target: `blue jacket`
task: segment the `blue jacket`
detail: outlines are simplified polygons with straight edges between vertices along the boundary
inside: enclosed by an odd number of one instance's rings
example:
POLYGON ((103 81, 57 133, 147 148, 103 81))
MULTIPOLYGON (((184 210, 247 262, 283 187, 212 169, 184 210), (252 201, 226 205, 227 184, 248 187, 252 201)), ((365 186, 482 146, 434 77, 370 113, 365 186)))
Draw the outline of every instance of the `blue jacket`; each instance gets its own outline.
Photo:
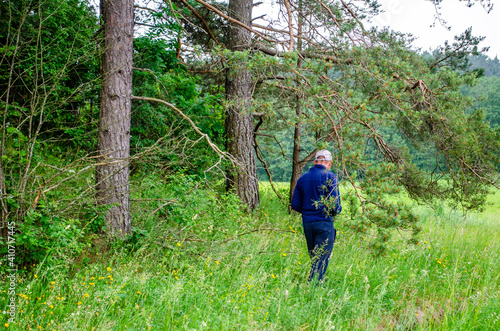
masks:
POLYGON ((334 221, 334 216, 338 215, 342 211, 337 176, 331 172, 323 165, 315 165, 309 169, 309 171, 300 177, 294 191, 291 208, 302 214, 303 222, 324 221, 334 221), (321 196, 334 199, 334 210, 330 210, 330 215, 328 215, 324 205, 321 201, 321 196))

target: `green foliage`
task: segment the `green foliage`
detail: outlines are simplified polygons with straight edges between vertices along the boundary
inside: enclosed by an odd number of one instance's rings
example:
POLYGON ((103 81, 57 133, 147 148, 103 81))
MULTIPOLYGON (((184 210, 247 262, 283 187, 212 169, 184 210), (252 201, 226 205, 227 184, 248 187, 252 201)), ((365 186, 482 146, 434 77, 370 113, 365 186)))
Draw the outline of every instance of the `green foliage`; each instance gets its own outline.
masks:
POLYGON ((251 70, 256 83, 256 90, 250 111, 261 114, 264 123, 258 128, 264 139, 258 138, 258 143, 265 143, 262 152, 273 168, 278 163, 270 152, 278 152, 284 156, 282 163, 290 163, 291 147, 294 142, 293 129, 300 124, 301 159, 294 162, 300 162, 317 148, 326 148, 334 151, 333 169, 342 180, 357 188, 356 196, 361 206, 361 213, 353 226, 361 231, 373 227, 378 234, 377 252, 382 255, 395 229, 409 230, 414 236, 409 242, 416 242, 420 227, 415 216, 405 203, 388 202, 388 194, 405 191, 415 200, 430 203, 439 200, 467 209, 479 208, 485 203, 488 185, 497 182, 496 168, 500 161, 498 134, 488 126, 480 112, 468 113, 467 109, 473 104, 473 99, 461 95, 460 88, 465 84, 475 84, 476 73, 459 73, 454 69, 466 65, 467 54, 475 51, 478 40, 468 31, 456 41, 464 52, 459 54, 452 52, 451 46, 443 50, 442 57, 431 63, 424 57, 410 50, 408 38, 397 33, 372 30, 370 34, 371 47, 346 47, 335 53, 337 61, 317 55, 299 58, 298 52, 283 53, 281 57, 272 57, 261 53, 217 51, 235 71, 244 68, 251 70))
POLYGON ((28 145, 28 138, 21 131, 14 127, 7 127, 6 132, 7 137, 5 140, 5 153, 2 157, 2 164, 5 169, 12 175, 6 178, 6 183, 9 187, 12 183, 12 182, 19 179, 18 177, 19 171, 25 167, 28 162, 27 151, 21 147, 28 145))
MULTIPOLYGON (((403 241, 411 246, 396 246, 401 250, 417 249, 425 223, 402 194, 403 190, 415 201, 432 203, 443 211, 450 205, 469 209, 480 208, 486 202, 488 186, 496 180, 499 167, 500 133, 487 125, 498 126, 498 82, 493 78, 477 81, 481 92, 471 89, 466 93, 473 97, 485 96, 485 101, 473 107, 473 100, 458 93, 464 84, 475 85, 477 72, 469 73, 468 54, 477 54, 480 39, 467 32, 428 57, 411 52, 409 37, 383 30, 363 31, 358 22, 378 12, 377 1, 364 1, 356 10, 356 20, 341 4, 329 4, 330 14, 316 2, 302 2, 313 24, 319 23, 328 33, 311 42, 302 39, 300 51, 270 56, 257 51, 233 52, 215 47, 205 30, 205 22, 221 44, 225 44, 227 23, 194 1, 188 1, 206 21, 202 22, 178 1, 162 5, 154 15, 138 17, 143 22, 156 25, 150 33, 134 40, 134 95, 159 98, 176 106, 219 146, 225 143, 224 126, 225 108, 223 78, 229 67, 228 75, 246 68, 253 74, 255 91, 248 113, 257 113, 262 121, 256 140, 275 180, 289 180, 295 127, 301 125, 300 147, 302 160, 317 148, 334 149, 334 168, 343 182, 344 213, 338 218, 350 244, 361 238, 368 251, 355 251, 360 261, 377 264, 370 256, 392 253, 396 230, 406 235, 403 241), (193 42, 193 51, 181 58, 180 42, 193 42), (367 42, 351 43, 351 35, 360 33, 367 42), (217 62, 210 63, 209 54, 198 53, 210 49, 217 62)), ((92 174, 94 158, 78 158, 94 151, 99 88, 98 21, 93 8, 85 1, 72 0, 58 1, 0 1, 0 26, 0 88, 3 92, 0 109, 6 109, 1 169, 6 181, 1 185, 3 207, 18 221, 19 264, 43 263, 54 267, 73 261, 104 226, 106 209, 94 207, 92 174)), ((307 254, 297 253, 301 267, 283 259, 298 243, 296 218, 285 215, 281 201, 264 201, 258 214, 246 215, 236 196, 221 193, 223 184, 203 180, 205 170, 219 160, 180 115, 165 105, 133 101, 131 144, 133 230, 127 237, 113 242, 111 248, 129 258, 156 264, 155 272, 168 271, 171 279, 159 281, 149 289, 175 288, 175 276, 194 272, 186 286, 205 286, 210 264, 220 266, 216 273, 223 281, 221 299, 213 305, 220 311, 228 307, 227 301, 241 306, 248 314, 214 323, 215 327, 239 327, 239 323, 261 321, 264 328, 324 328, 325 322, 298 308, 295 320, 260 301, 263 294, 304 279, 307 254), (263 269, 273 271, 251 284, 235 279, 252 256, 258 257, 250 272, 253 276, 263 269), (260 238, 258 234, 280 223, 279 234, 260 238), (282 283, 274 275, 279 273, 293 280, 282 283), (262 286, 252 298, 248 286, 262 286), (239 238, 251 234, 257 245, 239 238), (218 265, 225 259, 227 268, 218 265)), ((182 293, 192 308, 199 301, 209 313, 212 302, 204 300, 215 295, 216 282, 208 282, 209 292, 182 293)), ((178 311, 158 308, 150 297, 146 304, 176 319, 156 321, 158 325, 199 328, 186 322, 178 311)), ((106 293, 115 306, 105 312, 119 315, 133 292, 118 296, 106 293)), ((365 301, 356 309, 339 303, 346 317, 372 313, 365 301)), ((385 300, 380 292, 379 308, 397 308, 397 300, 385 300)), ((340 302, 350 295, 345 283, 333 302, 340 302)), ((417 253, 414 262, 427 269, 424 250, 417 253)), ((293 303, 300 307, 315 299, 312 293, 305 302, 295 298, 293 303)), ((377 280, 372 286, 390 287, 388 278, 377 280)), ((127 275, 138 282, 132 286, 145 286, 134 273, 127 275)), ((116 328, 124 328, 128 316, 117 321, 116 328)), ((404 327, 415 324, 414 320, 402 318, 404 327)), ((288 188, 278 187, 278 193, 287 197, 288 188)), ((268 296, 276 302, 282 302, 281 296, 268 296)), ((375 270, 384 275, 386 265, 375 270)), ((367 285, 358 279, 359 289, 367 285)), ((197 316, 208 317, 200 309, 197 316)), ((478 317, 468 310, 467 317, 478 317)), ((83 294, 72 292, 75 298, 83 294)))
MULTIPOLYGON (((48 137, 58 136, 66 141, 73 141, 89 149, 93 144, 92 138, 84 134, 93 128, 93 119, 97 115, 97 85, 95 81, 99 73, 96 50, 97 40, 93 37, 97 30, 97 18, 93 8, 86 1, 72 0, 64 1, 4 1, 0 3, 0 11, 7 14, 0 19, 0 44, 4 45, 0 65, 0 88, 4 91, 9 91, 7 122, 28 136, 36 133, 48 137), (16 69, 10 75, 11 66, 16 69)), ((3 98, 2 109, 7 99, 3 98)))
MULTIPOLYGON (((85 232, 82 228, 81 221, 76 219, 58 217, 53 215, 50 206, 43 206, 40 210, 32 210, 28 212, 24 220, 16 225, 15 230, 15 264, 19 267, 42 263, 47 267, 65 266, 81 254, 86 245, 85 238, 85 232)), ((3 244, 0 248, 0 254, 6 257, 7 245, 3 244)), ((7 268, 6 264, 1 267, 7 268)))
MULTIPOLYGON (((0 20, 0 88, 2 92, 0 106, 3 112, 1 148, 2 156, 0 181, 2 209, 2 218, 12 219, 20 224, 31 217, 33 222, 42 222, 33 215, 28 217, 30 206, 35 205, 45 188, 40 189, 46 182, 61 178, 52 171, 53 177, 43 177, 56 167, 54 154, 64 148, 66 153, 71 149, 73 159, 86 153, 79 149, 91 150, 95 140, 91 133, 94 127, 93 119, 97 113, 96 79, 98 75, 97 41, 94 35, 97 31, 97 18, 93 8, 85 1, 72 0, 58 1, 0 1, 0 10, 3 14, 0 20), (49 145, 54 150, 45 155, 40 151, 50 151, 49 145)), ((49 215, 67 220, 79 217, 49 215)), ((44 255, 45 243, 40 243, 40 250, 44 255)), ((25 244, 34 246, 39 245, 34 242, 25 244)), ((26 252, 23 258, 30 259, 26 252)), ((57 169, 61 173, 68 170, 57 169)))
MULTIPOLYGON (((243 216, 243 207, 234 195, 227 193, 217 193, 211 189, 195 175, 187 175, 179 173, 159 179, 157 174, 153 173, 147 176, 140 181, 141 190, 133 195, 133 200, 142 201, 149 201, 147 205, 142 207, 147 209, 144 214, 140 213, 141 208, 138 207, 136 217, 144 222, 140 228, 150 231, 158 225, 149 223, 153 220, 158 218, 165 221, 171 226, 193 227, 205 222, 212 226, 215 236, 215 224, 220 227, 233 227, 232 223, 243 216), (151 214, 151 210, 156 211, 151 214)), ((207 231, 203 227, 200 231, 207 231)))
POLYGON ((99 205, 84 205, 83 208, 84 213, 83 214, 83 219, 87 222, 84 228, 91 234, 101 234, 104 232, 106 225, 106 216, 107 211, 113 206, 99 205))
POLYGON ((500 127, 500 77, 496 76, 492 76, 490 77, 484 77, 478 80, 478 82, 475 86, 467 87, 469 86, 463 88, 463 93, 468 96, 474 97, 478 100, 471 109, 477 113, 476 117, 481 115, 480 109, 484 110, 485 120, 489 122, 492 127, 500 127))
MULTIPOLYGON (((173 43, 170 43, 164 40, 156 38, 152 35, 147 35, 134 38, 134 64, 137 68, 144 69, 148 69, 156 73, 165 73, 170 71, 179 72, 185 72, 185 66, 178 61, 175 48, 177 44, 173 43)), ((148 75, 138 71, 136 74, 137 83, 138 87, 148 79, 148 75)))
POLYGON ((430 68, 434 70, 439 68, 446 67, 456 70, 466 71, 471 67, 470 56, 477 56, 482 52, 487 51, 487 48, 479 49, 478 44, 486 38, 484 37, 476 37, 472 35, 472 26, 464 31, 461 35, 454 37, 455 41, 450 45, 446 40, 443 46, 439 47, 433 51, 432 57, 430 60, 430 68))
MULTIPOLYGON (((152 97, 167 101, 174 105, 191 118, 201 131, 208 135, 213 142, 222 144, 224 129, 223 114, 224 110, 221 104, 222 95, 217 92, 202 89, 200 78, 187 73, 185 65, 181 64, 176 57, 174 46, 160 39, 154 39, 151 35, 135 39, 134 46, 136 50, 135 65, 141 69, 134 72, 133 84, 134 88, 134 95, 152 97)), ((151 165, 177 169, 184 167, 190 172, 200 175, 215 159, 207 145, 193 143, 199 138, 187 122, 180 118, 176 112, 163 104, 134 103, 132 117, 132 128, 131 145, 137 153, 168 137, 174 140, 176 144, 190 145, 189 158, 190 166, 184 165, 185 155, 179 155, 177 151, 173 152, 167 148, 160 149, 151 160, 151 165)))

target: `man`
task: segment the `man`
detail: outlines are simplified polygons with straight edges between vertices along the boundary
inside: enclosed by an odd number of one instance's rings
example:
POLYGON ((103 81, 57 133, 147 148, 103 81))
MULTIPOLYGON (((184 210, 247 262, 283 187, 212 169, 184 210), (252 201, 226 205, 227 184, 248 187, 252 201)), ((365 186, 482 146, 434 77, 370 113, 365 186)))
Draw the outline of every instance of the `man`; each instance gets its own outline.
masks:
POLYGON ((295 188, 292 200, 292 209, 302 214, 303 226, 308 249, 312 264, 309 277, 309 281, 315 278, 321 282, 326 272, 336 235, 336 231, 334 227, 334 217, 342 211, 340 199, 337 176, 333 173, 329 171, 332 164, 332 154, 327 150, 321 150, 316 153, 313 167, 311 167, 307 173, 300 177, 295 188))

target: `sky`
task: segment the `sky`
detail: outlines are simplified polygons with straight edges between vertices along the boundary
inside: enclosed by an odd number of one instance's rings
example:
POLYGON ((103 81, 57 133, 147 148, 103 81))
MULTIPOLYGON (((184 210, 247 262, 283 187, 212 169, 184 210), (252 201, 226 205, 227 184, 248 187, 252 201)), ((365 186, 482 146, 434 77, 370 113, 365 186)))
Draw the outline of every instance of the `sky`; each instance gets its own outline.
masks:
MULTIPOLYGON (((457 0, 444 0, 442 4, 441 14, 451 28, 449 32, 446 27, 438 23, 433 27, 430 26, 434 23, 435 11, 435 7, 427 0, 378 0, 385 12, 373 19, 373 24, 380 26, 388 26, 394 30, 406 33, 410 33, 417 38, 412 45, 425 51, 443 44, 446 39, 452 44, 454 36, 458 35, 465 31, 467 28, 472 26, 472 32, 474 36, 485 36, 486 38, 480 45, 480 47, 490 46, 489 50, 486 54, 490 57, 500 56, 500 39, 498 35, 500 28, 500 3, 488 14, 486 10, 478 3, 469 8, 465 2, 457 0)), ((492 0, 494 3, 498 0, 492 0)))

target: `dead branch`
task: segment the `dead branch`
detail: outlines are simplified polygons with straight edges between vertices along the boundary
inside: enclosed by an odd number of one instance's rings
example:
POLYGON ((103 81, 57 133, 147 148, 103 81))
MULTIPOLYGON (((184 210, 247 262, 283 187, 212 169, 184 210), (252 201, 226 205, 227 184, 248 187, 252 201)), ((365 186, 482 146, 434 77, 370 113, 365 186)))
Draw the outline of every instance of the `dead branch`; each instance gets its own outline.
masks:
POLYGON ((252 21, 260 19, 268 15, 266 14, 264 14, 257 17, 253 18, 252 17, 252 21))
POLYGON ((275 136, 273 135, 266 134, 255 132, 255 135, 264 136, 269 137, 274 139, 277 144, 280 148, 282 156, 286 158, 287 157, 281 144, 275 136))
POLYGON ((155 98, 148 97, 132 96, 132 100, 148 101, 153 102, 161 103, 167 106, 175 111, 183 118, 188 121, 191 126, 195 131, 197 133, 206 140, 210 148, 219 155, 220 158, 225 158, 229 160, 233 165, 237 165, 237 160, 228 153, 223 151, 216 145, 210 140, 209 136, 201 131, 191 119, 190 117, 186 115, 179 109, 172 104, 163 100, 155 98))
POLYGON ((359 20, 358 18, 352 10, 345 2, 344 0, 340 0, 343 5, 360 26, 363 32, 365 32, 364 28, 362 24, 359 20))
POLYGON ((134 8, 137 9, 144 10, 154 13, 159 13, 159 12, 151 8, 141 6, 137 5, 134 5, 134 8))
POLYGON ((151 213, 153 215, 157 213, 155 212, 157 212, 164 207, 170 204, 173 204, 178 202, 178 200, 176 199, 172 200, 166 202, 156 209, 151 213))
MULTIPOLYGON (((352 64, 352 59, 340 59, 334 56, 328 55, 319 54, 307 52, 299 52, 299 55, 305 58, 321 59, 323 60, 332 62, 336 64, 352 64)), ((281 57, 284 56, 284 52, 281 52, 273 48, 269 47, 262 43, 257 42, 253 46, 253 50, 258 50, 268 55, 281 57)))
POLYGON ((155 26, 150 24, 140 22, 136 21, 134 21, 134 25, 144 26, 148 27, 155 28, 155 26))
MULTIPOLYGON (((272 32, 274 32, 282 34, 289 34, 289 31, 285 30, 281 30, 277 29, 267 26, 259 25, 261 24, 252 23, 252 25, 253 27, 272 32)), ((303 36, 298 36, 297 34, 293 34, 293 37, 298 38, 305 40, 312 45, 319 45, 312 40, 308 38, 304 38, 303 36)))
POLYGON ((217 45, 221 45, 220 44, 213 34, 208 25, 201 15, 185 0, 181 0, 183 4, 185 4, 191 11, 202 23, 204 27, 204 29, 214 41, 217 45))
MULTIPOLYGON (((330 16, 334 21, 337 27, 338 27, 340 31, 341 29, 340 25, 336 17, 333 13, 330 8, 329 8, 321 1, 320 0, 320 5, 328 12, 330 16)), ((352 37, 347 32, 347 35, 352 42, 354 43, 354 41, 352 37)))
POLYGON ((484 177, 479 174, 466 162, 461 158, 459 157, 457 157, 460 162, 464 165, 482 182, 486 181, 489 184, 495 187, 500 189, 500 187, 497 182, 498 181, 492 181, 491 179, 484 177))
POLYGON ((209 10, 214 12, 220 16, 231 22, 241 26, 247 30, 257 35, 263 39, 270 42, 275 42, 275 40, 270 39, 261 33, 255 30, 241 22, 235 19, 230 17, 219 10, 213 6, 201 0, 195 0, 209 10))

